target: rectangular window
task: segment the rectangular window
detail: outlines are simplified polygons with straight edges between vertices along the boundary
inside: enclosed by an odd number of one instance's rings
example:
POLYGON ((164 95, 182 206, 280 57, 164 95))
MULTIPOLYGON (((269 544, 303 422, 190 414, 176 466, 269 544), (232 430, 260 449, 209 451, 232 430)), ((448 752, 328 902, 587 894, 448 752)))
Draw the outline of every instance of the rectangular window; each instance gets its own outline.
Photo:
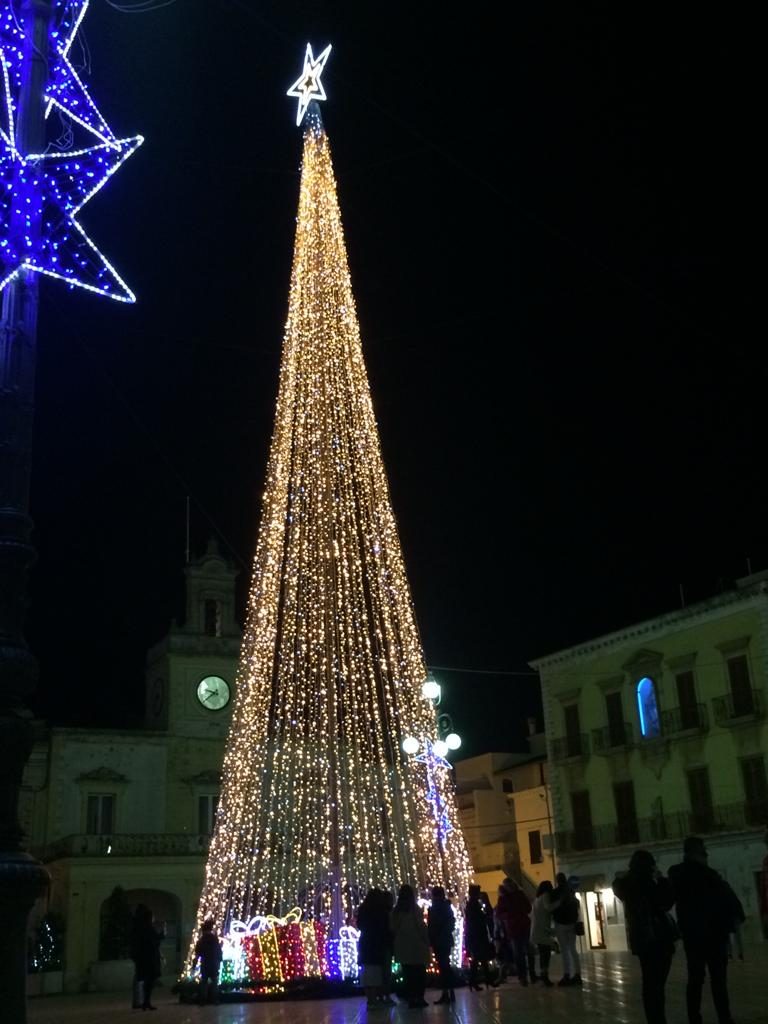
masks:
POLYGON ((214 599, 206 599, 204 603, 204 633, 208 636, 221 637, 222 633, 221 608, 221 602, 214 599))
POLYGON ((676 683, 678 702, 680 714, 680 729, 696 729, 700 726, 694 675, 693 671, 684 671, 676 675, 676 683))
POLYGON ((751 714, 755 711, 748 663, 746 654, 741 654, 727 659, 727 665, 731 696, 733 704, 733 714, 737 717, 751 714))
POLYGON ((708 832, 712 830, 714 823, 714 817, 708 767, 701 767, 687 771, 687 776, 692 817, 692 825, 691 832, 708 832))
POLYGON ((621 844, 635 843, 639 841, 635 802, 634 785, 632 781, 614 783, 613 789, 617 820, 617 841, 621 844))
POLYGON ((543 854, 542 849, 541 834, 539 830, 535 830, 528 833, 530 862, 532 864, 538 864, 543 863, 543 854))
POLYGON ((581 756, 583 752, 580 729, 580 722, 579 709, 577 704, 571 704, 564 707, 564 716, 565 724, 567 756, 572 757, 581 756))
POLYGON ((612 747, 623 746, 626 742, 626 735, 623 711, 623 707, 622 696, 620 692, 614 692, 606 695, 606 709, 608 721, 608 729, 609 745, 612 747))
POLYGON ((89 794, 87 798, 86 811, 86 833, 90 835, 110 835, 114 830, 114 820, 115 798, 114 794, 89 794))
POLYGON ((751 826, 762 826, 768 819, 768 781, 766 777, 765 761, 763 755, 759 755, 741 759, 740 763, 745 797, 745 815, 747 824, 751 826))
POLYGON ((214 794, 199 795, 198 802, 198 833, 201 835, 212 835, 214 827, 216 811, 218 802, 218 795, 214 794))
POLYGON ((589 792, 585 790, 571 793, 571 803, 573 823, 573 843, 574 849, 590 849, 594 847, 594 838, 592 826, 591 806, 589 792))

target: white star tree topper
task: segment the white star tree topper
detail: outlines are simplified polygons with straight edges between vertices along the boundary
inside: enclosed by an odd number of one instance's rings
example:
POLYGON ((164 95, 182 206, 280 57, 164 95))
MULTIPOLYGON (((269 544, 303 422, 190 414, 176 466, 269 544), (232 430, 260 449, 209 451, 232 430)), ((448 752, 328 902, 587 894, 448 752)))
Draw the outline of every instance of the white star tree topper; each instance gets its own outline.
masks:
POLYGON ((321 81, 321 76, 332 48, 330 43, 315 60, 313 56, 311 44, 307 44, 302 75, 298 79, 287 92, 288 96, 298 98, 299 102, 298 107, 296 125, 300 126, 311 100, 325 100, 327 97, 321 81))

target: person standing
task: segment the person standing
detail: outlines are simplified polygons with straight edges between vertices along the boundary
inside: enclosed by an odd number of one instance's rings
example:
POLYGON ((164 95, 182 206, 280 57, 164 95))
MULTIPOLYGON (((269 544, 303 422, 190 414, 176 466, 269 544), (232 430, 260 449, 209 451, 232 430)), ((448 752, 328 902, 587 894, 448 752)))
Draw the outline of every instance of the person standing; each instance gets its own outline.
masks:
POLYGON ((628 872, 616 877, 613 883, 614 894, 624 903, 631 952, 639 958, 641 968, 643 1004, 648 1024, 666 1024, 665 1007, 665 987, 674 954, 677 926, 669 913, 675 902, 671 884, 657 871, 655 859, 650 852, 641 849, 634 852, 630 860, 628 872))
POLYGON ((733 921, 744 917, 740 902, 731 888, 719 874, 708 866, 706 849, 703 839, 690 835, 683 843, 683 862, 670 868, 669 875, 677 907, 677 918, 686 954, 688 974, 686 997, 689 1024, 702 1024, 701 1003, 705 973, 709 973, 712 996, 719 1024, 732 1024, 727 985, 727 959, 728 936, 733 921))
POLYGON ((361 980, 367 996, 367 1005, 371 1007, 384 1000, 384 965, 387 955, 391 956, 391 944, 388 908, 385 901, 385 894, 377 888, 372 888, 367 893, 358 910, 357 917, 357 926, 360 932, 358 943, 358 961, 362 968, 361 980))
POLYGON ((500 975, 500 982, 506 982, 510 969, 513 964, 513 957, 510 944, 507 938, 502 921, 497 912, 498 906, 505 894, 505 886, 499 885, 497 892, 497 901, 496 906, 492 908, 492 927, 491 931, 496 961, 499 965, 500 975))
POLYGON ((549 977, 549 967, 554 941, 554 935, 552 919, 552 900, 553 886, 550 881, 544 879, 538 887, 532 910, 530 942, 536 947, 539 957, 540 978, 545 987, 551 987, 552 983, 549 977))
POLYGON ((471 884, 468 891, 468 898, 465 908, 465 947, 470 963, 469 979, 468 983, 470 990, 481 991, 482 987, 478 983, 478 973, 482 964, 486 985, 496 987, 499 983, 492 981, 490 963, 494 952, 492 942, 493 921, 487 899, 481 891, 479 885, 471 884))
POLYGON ((142 993, 141 1010, 153 1010, 157 1008, 151 1004, 151 992, 161 973, 161 961, 159 948, 164 935, 163 931, 155 928, 151 909, 140 903, 135 909, 131 937, 131 954, 135 967, 135 977, 142 993))
POLYGON ((455 997, 450 957, 454 939, 455 915, 442 886, 435 886, 432 890, 432 901, 427 913, 427 925, 430 944, 437 960, 442 993, 435 1006, 455 1002, 455 997))
POLYGON ((511 948, 519 981, 524 986, 528 986, 528 949, 530 938, 530 920, 531 904, 524 892, 516 882, 507 878, 500 888, 498 901, 495 913, 502 926, 506 940, 511 948))
POLYGON ((406 997, 409 1008, 421 1008, 429 1005, 424 998, 426 983, 426 969, 430 960, 430 948, 427 927, 422 913, 416 902, 414 890, 410 885, 402 885, 398 893, 397 901, 391 915, 391 925, 393 937, 394 957, 403 967, 406 997))
POLYGON ((383 892, 382 901, 386 915, 387 927, 387 946, 383 966, 382 988, 383 992, 382 1002, 389 1004, 395 1004, 392 995, 392 969, 393 949, 391 925, 391 915, 395 902, 394 895, 389 889, 383 892))
POLYGON ((201 1006, 207 1002, 218 1004, 218 986, 220 969, 223 955, 221 943, 214 929, 214 922, 210 918, 203 922, 200 935, 195 947, 195 957, 200 961, 200 976, 198 1001, 201 1006))
POLYGON ((564 974, 558 984, 562 986, 582 986, 580 960, 576 944, 577 928, 580 918, 579 902, 564 873, 558 873, 556 877, 557 885, 552 894, 551 906, 556 938, 562 955, 564 974))

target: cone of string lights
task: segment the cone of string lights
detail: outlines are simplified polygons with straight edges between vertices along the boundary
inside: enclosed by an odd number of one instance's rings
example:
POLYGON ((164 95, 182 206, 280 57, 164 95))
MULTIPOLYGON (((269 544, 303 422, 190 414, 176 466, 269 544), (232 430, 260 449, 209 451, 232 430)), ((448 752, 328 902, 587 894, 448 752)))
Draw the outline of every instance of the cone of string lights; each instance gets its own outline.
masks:
MULTIPOLYGON (((392 889, 409 882, 421 893, 439 883, 460 902, 472 872, 457 816, 450 773, 404 752, 403 739, 417 736, 428 751, 436 737, 434 707, 422 694, 426 669, 385 472, 361 344, 328 140, 315 98, 320 98, 318 73, 309 83, 303 121, 303 155, 296 236, 276 410, 231 726, 222 770, 222 789, 198 913, 198 929, 207 918, 224 937, 225 979, 282 982, 298 976, 341 977, 355 955, 353 915, 367 888, 392 889)), ((194 936, 186 967, 188 977, 193 965, 194 936)), ((314 61, 308 47, 310 72, 327 53, 314 61)))

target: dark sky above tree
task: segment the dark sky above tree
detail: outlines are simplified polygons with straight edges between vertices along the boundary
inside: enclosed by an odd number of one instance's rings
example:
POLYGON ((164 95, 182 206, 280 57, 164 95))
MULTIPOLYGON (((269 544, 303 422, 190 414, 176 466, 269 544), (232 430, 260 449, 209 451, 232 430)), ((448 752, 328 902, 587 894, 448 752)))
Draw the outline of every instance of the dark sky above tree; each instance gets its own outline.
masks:
MULTIPOLYGON (((200 550, 213 530, 242 569, 241 597, 247 586, 273 414, 293 243, 301 138, 286 91, 300 70, 304 44, 335 46, 324 77, 329 99, 322 112, 330 136, 364 345, 391 488, 429 664, 525 673, 528 659, 676 607, 682 582, 689 602, 711 595, 747 570, 768 567, 764 506, 764 359, 738 321, 744 285, 735 260, 744 247, 736 46, 721 12, 666 10, 663 26, 615 5, 387 5, 259 0, 183 0, 149 13, 123 14, 104 0, 94 0, 85 23, 90 63, 89 86, 117 134, 144 133, 147 142, 85 211, 83 223, 139 296, 132 308, 42 282, 33 501, 39 562, 34 575, 28 635, 42 665, 36 712, 59 723, 129 725, 141 720, 144 654, 182 608, 186 494, 191 496, 193 549, 200 550)), ((446 703, 471 752, 513 747, 538 704, 537 682, 529 677, 442 672, 446 703)))

